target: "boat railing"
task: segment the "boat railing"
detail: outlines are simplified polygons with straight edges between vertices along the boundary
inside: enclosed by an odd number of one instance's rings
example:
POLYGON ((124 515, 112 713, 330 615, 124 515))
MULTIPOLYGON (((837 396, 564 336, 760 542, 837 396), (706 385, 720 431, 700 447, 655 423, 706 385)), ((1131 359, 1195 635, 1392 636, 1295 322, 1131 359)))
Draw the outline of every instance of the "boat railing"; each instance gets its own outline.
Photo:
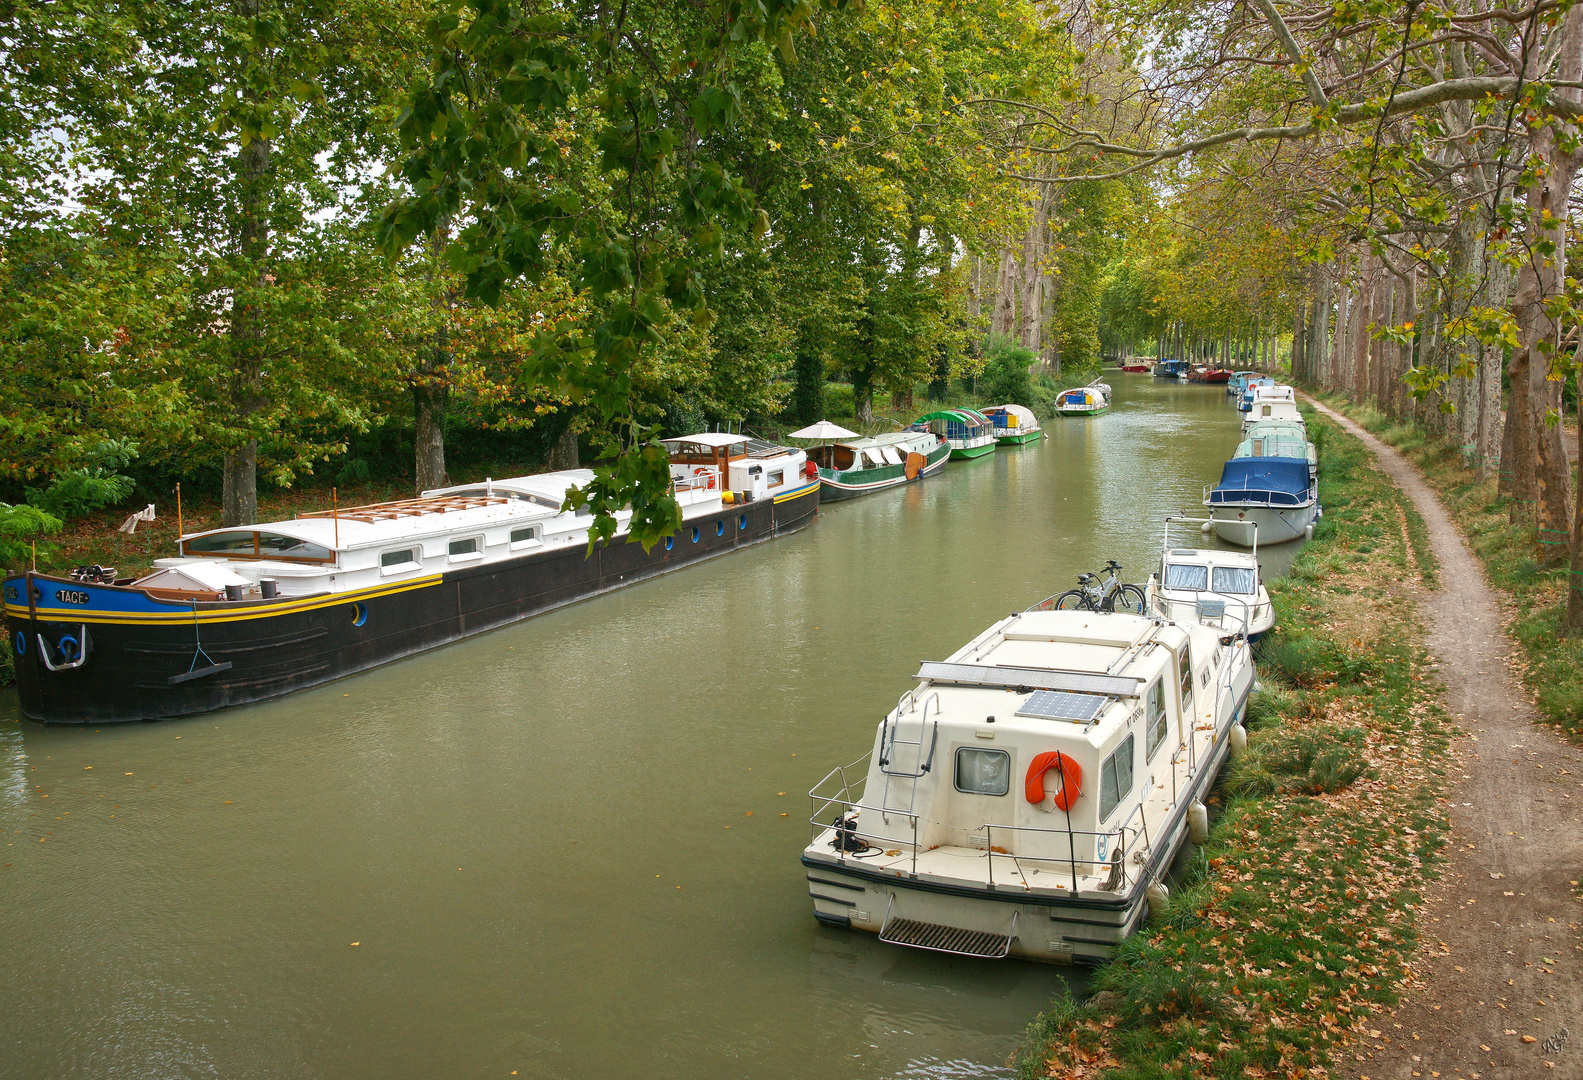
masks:
MULTIPOLYGON (((985 823, 973 828, 949 824, 971 837, 982 834, 988 888, 998 888, 995 878, 995 858, 1010 859, 1020 869, 1023 863, 1056 866, 1069 873, 1074 896, 1084 878, 1103 878, 1094 888, 1104 891, 1127 891, 1136 872, 1128 861, 1129 853, 1148 849, 1147 826, 1130 824, 1141 810, 1141 803, 1123 825, 1106 831, 1078 830, 1063 827, 1021 826, 985 823), (1037 855, 1014 853, 994 840, 996 832, 1025 834, 1065 841, 1066 854, 1037 855)), ((834 768, 809 790, 811 841, 834 828, 836 835, 835 850, 839 862, 861 862, 882 851, 897 855, 905 848, 910 856, 910 875, 916 877, 921 834, 932 821, 920 814, 863 802, 860 781, 850 777, 870 758, 871 752, 851 763, 834 768), (857 828, 860 813, 867 809, 887 819, 906 819, 900 835, 863 832, 857 828)))
POLYGON ((1268 506, 1301 506, 1312 498, 1312 486, 1302 497, 1290 492, 1253 488, 1222 488, 1218 485, 1205 485, 1203 489, 1203 497, 1206 504, 1241 503, 1257 503, 1268 506))

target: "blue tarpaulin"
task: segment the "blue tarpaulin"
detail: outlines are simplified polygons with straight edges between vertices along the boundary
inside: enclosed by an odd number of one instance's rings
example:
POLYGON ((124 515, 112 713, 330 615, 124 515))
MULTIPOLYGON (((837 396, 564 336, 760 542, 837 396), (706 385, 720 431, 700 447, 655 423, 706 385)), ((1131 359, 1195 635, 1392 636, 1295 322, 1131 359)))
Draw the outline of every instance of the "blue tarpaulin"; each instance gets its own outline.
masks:
POLYGON ((1220 482, 1210 494, 1210 503, 1252 503, 1280 505, 1296 505, 1309 501, 1311 496, 1307 458, 1275 458, 1235 458, 1226 462, 1220 482))

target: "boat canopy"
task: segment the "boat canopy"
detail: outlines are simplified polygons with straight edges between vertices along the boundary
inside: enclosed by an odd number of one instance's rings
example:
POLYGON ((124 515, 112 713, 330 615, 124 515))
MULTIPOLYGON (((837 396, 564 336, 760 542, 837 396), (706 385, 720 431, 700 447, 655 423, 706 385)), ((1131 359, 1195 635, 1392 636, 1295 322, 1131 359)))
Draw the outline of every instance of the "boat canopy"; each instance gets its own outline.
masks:
POLYGON ((926 414, 918 419, 917 423, 926 424, 931 421, 940 421, 946 425, 945 435, 950 438, 965 438, 982 429, 991 427, 991 420, 973 409, 956 409, 940 410, 926 414))
POLYGON ((1307 459, 1289 458, 1235 458, 1225 463, 1220 482, 1208 497, 1211 504, 1232 503, 1253 503, 1296 506, 1309 501, 1311 493, 1307 459))
POLYGON ((1013 404, 1006 405, 990 409, 986 414, 997 428, 1016 428, 1022 431, 1036 430, 1041 426, 1032 411, 1022 406, 1013 404))

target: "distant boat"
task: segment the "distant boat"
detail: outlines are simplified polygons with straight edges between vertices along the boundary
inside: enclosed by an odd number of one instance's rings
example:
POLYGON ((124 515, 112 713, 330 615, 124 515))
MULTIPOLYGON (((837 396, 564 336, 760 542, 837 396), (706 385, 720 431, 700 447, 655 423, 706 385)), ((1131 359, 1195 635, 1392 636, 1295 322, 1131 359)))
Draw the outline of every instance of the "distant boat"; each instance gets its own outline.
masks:
POLYGON ((1188 361, 1179 359, 1159 360, 1153 367, 1153 376, 1159 378, 1169 378, 1178 379, 1185 378, 1191 366, 1188 361))
POLYGON ((1001 445, 1021 445, 1040 440, 1045 435, 1037 418, 1028 408, 1014 404, 1008 404, 998 408, 990 408, 984 412, 992 423, 997 442, 1001 445))
POLYGON ((1111 398, 1111 388, 1106 384, 1097 382, 1086 386, 1069 389, 1060 393, 1055 407, 1057 414, 1065 418, 1096 416, 1108 410, 1111 398))
POLYGON ((1150 370, 1150 366, 1146 361, 1128 361, 1120 367, 1123 372, 1134 373, 1148 373, 1150 370))
POLYGON ((1210 384, 1225 384, 1230 381, 1232 374, 1229 370, 1216 368, 1210 368, 1205 372, 1203 381, 1210 384))
POLYGON ((1213 529, 1220 538, 1243 547, 1253 547, 1255 543, 1270 544, 1284 543, 1308 535, 1320 512, 1316 482, 1310 475, 1307 460, 1293 458, 1233 458, 1225 463, 1220 483, 1205 491, 1204 503, 1213 518, 1213 529))
POLYGON ((809 450, 809 458, 818 468, 821 502, 836 501, 904 485, 939 471, 950 457, 950 444, 933 432, 909 430, 830 444, 809 450))
POLYGON ((1267 420, 1283 420, 1307 427, 1295 400, 1295 392, 1292 387, 1281 385, 1261 386, 1257 385, 1250 388, 1253 392, 1243 423, 1244 434, 1259 422, 1267 420))
POLYGON ((920 427, 942 437, 950 444, 952 461, 975 458, 995 452, 996 440, 993 423, 983 414, 971 409, 958 408, 935 411, 920 417, 914 427, 920 427))
POLYGON ((1238 410, 1247 413, 1251 408, 1254 395, 1259 387, 1273 387, 1275 383, 1273 378, 1253 373, 1245 382, 1242 394, 1238 399, 1238 410))
POLYGON ((1227 382, 1227 395, 1240 395, 1244 393, 1250 379, 1261 377, 1261 373, 1254 371, 1239 371, 1232 374, 1231 378, 1227 382))

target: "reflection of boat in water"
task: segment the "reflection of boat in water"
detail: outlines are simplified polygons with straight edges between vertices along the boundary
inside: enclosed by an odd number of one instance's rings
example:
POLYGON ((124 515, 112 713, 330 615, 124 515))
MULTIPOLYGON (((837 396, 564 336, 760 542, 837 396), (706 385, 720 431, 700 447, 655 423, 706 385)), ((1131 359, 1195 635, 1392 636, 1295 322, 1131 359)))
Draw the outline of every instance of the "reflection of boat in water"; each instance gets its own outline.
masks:
POLYGON ((949 459, 951 448, 947 442, 932 432, 909 430, 831 444, 811 449, 808 456, 818 467, 821 502, 840 500, 904 485, 939 471, 949 459))
POLYGON ((1207 519, 1168 518, 1159 571, 1151 577, 1147 587, 1148 609, 1168 619, 1194 621, 1245 634, 1249 641, 1255 641, 1274 625, 1273 605, 1262 581, 1256 544, 1251 552, 1171 547, 1169 533, 1170 524, 1210 525, 1207 519))
POLYGON ((589 550, 590 515, 565 507, 568 491, 593 481, 592 471, 572 470, 438 489, 421 497, 184 535, 178 557, 158 560, 146 578, 111 583, 27 574, 6 578, 4 595, 22 709, 31 718, 56 722, 94 723, 187 715, 271 698, 323 683, 801 528, 811 520, 818 502, 818 479, 806 475, 804 452, 723 432, 667 440, 673 488, 684 518, 680 531, 648 550, 624 540, 631 512, 618 513, 616 537, 589 550))
POLYGON ((1036 610, 999 621, 943 663, 925 663, 915 677, 920 681, 880 723, 870 755, 830 773, 812 790, 814 838, 802 855, 817 918, 827 923, 875 932, 883 942, 963 955, 1079 962, 1101 962, 1142 922, 1148 901, 1189 832, 1189 816, 1203 822, 1202 798, 1227 755, 1254 679, 1251 652, 1242 638, 1196 622, 1167 623, 1134 615, 1036 610))
POLYGON ((993 425, 987 417, 974 410, 962 408, 935 411, 920 417, 913 427, 935 432, 951 445, 951 460, 971 459, 993 453, 997 445, 993 425))
POLYGON ((1036 416, 1028 408, 1014 404, 1008 404, 1000 407, 994 407, 984 410, 984 414, 991 421, 997 442, 1001 445, 1022 445, 1042 439, 1045 434, 1036 416))

